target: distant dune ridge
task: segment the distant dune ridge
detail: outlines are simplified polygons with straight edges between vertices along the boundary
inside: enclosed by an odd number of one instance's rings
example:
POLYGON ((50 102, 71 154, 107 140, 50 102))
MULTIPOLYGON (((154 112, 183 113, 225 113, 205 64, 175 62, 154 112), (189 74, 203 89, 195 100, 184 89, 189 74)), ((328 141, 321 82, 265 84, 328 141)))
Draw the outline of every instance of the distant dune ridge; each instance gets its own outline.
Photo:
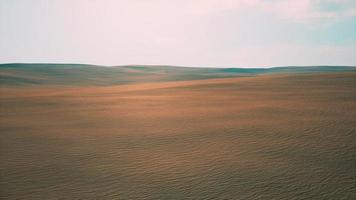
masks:
POLYGON ((0 199, 190 199, 356 199, 356 67, 288 67, 264 69, 189 68, 164 66, 132 66, 104 67, 89 65, 45 64, 2 64, 0 68, 0 199))
POLYGON ((42 85, 87 85, 96 86, 130 84, 134 83, 155 82, 205 79, 244 76, 249 76, 261 74, 280 73, 308 73, 312 72, 316 73, 331 72, 341 72, 356 71, 356 67, 334 66, 320 66, 298 67, 253 68, 198 68, 188 67, 162 66, 137 65, 104 67, 96 65, 74 64, 0 64, 0 86, 19 86, 42 85))

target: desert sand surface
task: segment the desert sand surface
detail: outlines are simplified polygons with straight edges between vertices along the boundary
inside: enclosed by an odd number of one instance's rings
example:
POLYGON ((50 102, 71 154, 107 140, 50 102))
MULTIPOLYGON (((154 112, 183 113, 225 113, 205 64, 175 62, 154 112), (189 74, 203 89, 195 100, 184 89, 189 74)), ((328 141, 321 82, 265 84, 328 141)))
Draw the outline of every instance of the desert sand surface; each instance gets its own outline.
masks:
POLYGON ((0 99, 0 195, 2 199, 196 199, 356 199, 356 72, 333 72, 329 73, 279 74, 267 74, 245 77, 206 79, 148 83, 138 83, 126 85, 90 86, 81 85, 75 86, 44 85, 27 87, 2 85, 0 99))
POLYGON ((193 67, 186 67, 159 65, 135 65, 113 66, 106 66, 82 64, 61 64, 51 63, 47 64, 41 63, 12 63, 8 64, 0 64, 0 87, 7 86, 41 86, 45 85, 68 86, 102 86, 123 85, 141 83, 176 81, 199 80, 218 78, 239 77, 246 77, 263 74, 288 73, 307 73, 356 72, 356 67, 346 66, 315 66, 293 67, 252 68, 215 68, 193 67))

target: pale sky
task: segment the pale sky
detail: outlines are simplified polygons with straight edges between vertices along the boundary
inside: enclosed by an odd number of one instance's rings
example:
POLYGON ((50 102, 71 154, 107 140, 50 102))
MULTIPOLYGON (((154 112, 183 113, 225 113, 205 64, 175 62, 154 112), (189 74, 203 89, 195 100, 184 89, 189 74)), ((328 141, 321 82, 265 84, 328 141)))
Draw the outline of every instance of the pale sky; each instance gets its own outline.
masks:
POLYGON ((253 67, 311 65, 349 65, 356 66, 356 0, 0 0, 0 63, 25 62, 68 63, 83 63, 107 65, 146 64, 159 64, 204 67, 253 67))

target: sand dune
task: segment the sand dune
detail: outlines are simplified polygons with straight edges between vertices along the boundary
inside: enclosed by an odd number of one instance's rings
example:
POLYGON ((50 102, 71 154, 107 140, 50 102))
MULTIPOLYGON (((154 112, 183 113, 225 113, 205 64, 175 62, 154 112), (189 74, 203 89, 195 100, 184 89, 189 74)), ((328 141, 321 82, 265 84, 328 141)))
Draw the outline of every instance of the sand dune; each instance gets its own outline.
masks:
POLYGON ((44 85, 40 87, 15 87, 3 85, 0 90, 0 127, 1 133, 0 194, 3 199, 356 199, 356 72, 333 73, 277 74, 237 78, 176 81, 127 85, 112 85, 103 87, 87 86, 64 86, 44 85))
POLYGON ((46 86, 50 85, 63 86, 106 86, 131 84, 153 82, 180 81, 210 79, 216 78, 239 77, 252 76, 261 74, 282 73, 315 73, 338 72, 356 72, 356 67, 338 66, 319 66, 297 67, 254 68, 201 68, 187 67, 165 66, 160 65, 154 66, 147 65, 135 66, 105 66, 78 64, 0 64, 0 86, 46 86))

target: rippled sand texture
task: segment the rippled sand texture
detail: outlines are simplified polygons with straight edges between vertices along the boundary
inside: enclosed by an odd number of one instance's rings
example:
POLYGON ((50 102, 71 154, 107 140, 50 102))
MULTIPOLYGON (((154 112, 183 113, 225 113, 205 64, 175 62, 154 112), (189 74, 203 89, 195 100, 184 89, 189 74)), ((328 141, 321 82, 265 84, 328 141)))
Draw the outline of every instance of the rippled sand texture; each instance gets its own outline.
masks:
POLYGON ((0 102, 1 158, 0 194, 3 199, 226 199, 356 199, 356 73, 340 73, 292 75, 265 75, 255 77, 128 85, 105 87, 19 87, 1 88, 0 102))

